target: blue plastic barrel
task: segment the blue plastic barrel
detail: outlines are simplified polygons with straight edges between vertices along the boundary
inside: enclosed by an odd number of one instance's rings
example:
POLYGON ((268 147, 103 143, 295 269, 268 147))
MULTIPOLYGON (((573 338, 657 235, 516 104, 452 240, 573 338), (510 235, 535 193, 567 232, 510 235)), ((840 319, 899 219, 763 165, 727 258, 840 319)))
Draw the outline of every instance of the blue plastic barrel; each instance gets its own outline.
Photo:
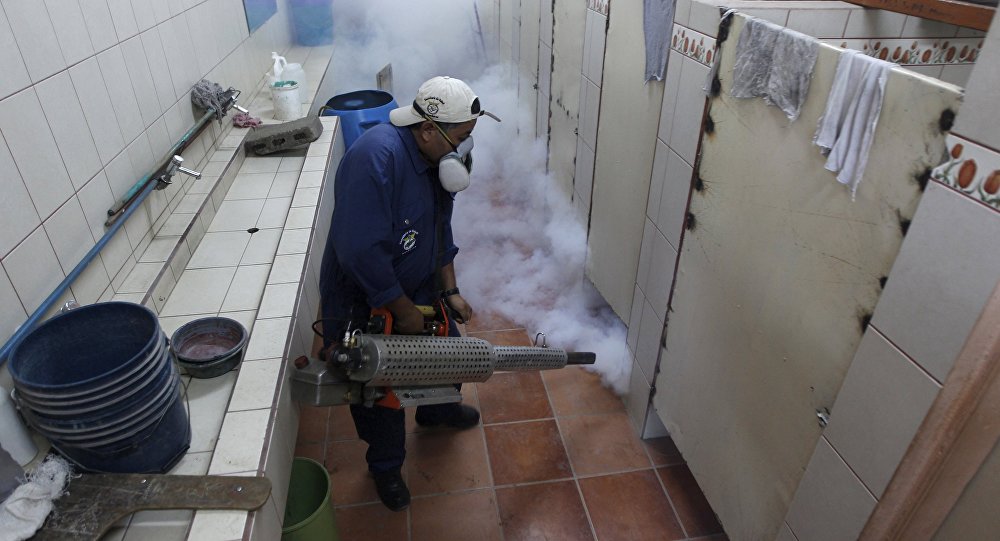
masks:
POLYGON ((14 395, 29 424, 52 441, 53 447, 85 471, 120 473, 163 473, 172 468, 188 449, 191 436, 190 423, 182 399, 182 386, 156 315, 146 307, 134 303, 109 302, 84 306, 55 317, 32 330, 11 352, 9 368, 15 387, 14 395))
POLYGON ((292 26, 297 44, 307 46, 327 45, 333 43, 333 23, 332 0, 291 0, 288 4, 292 26))
POLYGON ((329 99, 324 107, 320 111, 321 116, 340 116, 340 124, 346 150, 365 131, 375 125, 389 121, 389 112, 398 107, 391 94, 380 90, 360 90, 334 96, 329 99))

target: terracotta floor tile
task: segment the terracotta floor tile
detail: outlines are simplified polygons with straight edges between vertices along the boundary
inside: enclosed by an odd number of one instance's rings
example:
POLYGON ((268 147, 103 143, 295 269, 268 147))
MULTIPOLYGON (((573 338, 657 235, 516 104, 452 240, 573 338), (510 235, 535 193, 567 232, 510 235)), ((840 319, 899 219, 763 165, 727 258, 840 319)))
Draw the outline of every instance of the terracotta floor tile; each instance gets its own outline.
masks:
POLYGON ((475 332, 505 330, 524 328, 520 325, 498 313, 489 311, 477 311, 469 322, 465 327, 466 332, 470 333, 475 332))
POLYGON ((321 464, 325 463, 327 454, 326 449, 326 445, 323 443, 297 443, 295 450, 295 456, 309 458, 315 460, 321 464))
POLYGON ((374 483, 368 472, 365 456, 367 449, 367 444, 359 439, 341 442, 329 443, 326 458, 326 466, 331 478, 331 495, 334 505, 343 505, 374 502, 378 501, 374 483))
POLYGON ((495 495, 492 489, 473 491, 414 499, 411 504, 411 541, 501 541, 500 521, 497 515, 495 495))
POLYGON ((479 338, 487 341, 496 346, 531 346, 532 342, 525 330, 523 328, 511 330, 474 332, 469 332, 469 337, 479 338))
POLYGON ((380 503, 359 506, 336 508, 335 512, 339 538, 346 541, 353 540, 396 540, 405 541, 408 537, 407 512, 393 512, 380 503))
POLYGON ((685 535, 653 471, 645 470, 620 474, 580 479, 579 484, 599 541, 658 541, 684 539, 685 535))
POLYGON ((482 428, 477 427, 469 430, 438 430, 412 434, 407 437, 407 452, 406 465, 408 473, 408 485, 412 495, 416 496, 468 489, 490 487, 491 480, 482 428))
POLYGON ((683 457, 670 436, 655 438, 642 441, 650 456, 654 466, 661 466, 681 464, 685 462, 683 457))
POLYGON ((690 537, 696 537, 722 533, 723 530, 702 491, 687 465, 677 465, 657 469, 669 496, 686 531, 690 537))
POLYGON ((297 439, 298 442, 306 443, 325 442, 327 426, 330 413, 331 407, 317 407, 300 405, 299 423, 297 439))
POLYGON ((572 476, 570 464, 555 422, 551 420, 531 422, 484 426, 491 468, 495 485, 500 485, 567 478, 572 476))
POLYGON ((477 392, 479 396, 483 423, 487 424, 548 418, 553 416, 545 388, 539 372, 507 372, 493 375, 488 381, 476 384, 477 392))
POLYGON ((346 440, 357 439, 358 435, 354 425, 349 406, 345 405, 330 408, 330 414, 327 427, 327 441, 342 441, 346 440))
POLYGON ((652 465, 638 437, 634 432, 625 413, 612 413, 610 414, 588 415, 561 419, 560 424, 567 450, 576 475, 587 475, 617 472, 633 469, 648 468, 652 465))
POLYGON ((497 489, 496 492, 505 539, 509 541, 583 540, 594 539, 576 484, 572 480, 559 482, 528 485, 497 489))
POLYGON ((562 369, 542 371, 542 376, 545 382, 555 414, 560 417, 580 414, 605 413, 625 411, 624 404, 621 399, 601 383, 600 376, 577 366, 570 366, 562 369))

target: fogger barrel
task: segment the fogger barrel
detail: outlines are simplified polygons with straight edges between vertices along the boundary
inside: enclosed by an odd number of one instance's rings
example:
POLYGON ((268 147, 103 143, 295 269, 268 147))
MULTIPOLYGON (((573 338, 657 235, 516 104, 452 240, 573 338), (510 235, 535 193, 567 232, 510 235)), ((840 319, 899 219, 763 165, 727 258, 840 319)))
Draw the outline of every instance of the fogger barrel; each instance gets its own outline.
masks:
POLYGON ((528 371, 557 369, 576 364, 594 364, 596 355, 588 352, 571 353, 559 348, 515 346, 496 346, 479 338, 394 335, 373 335, 359 334, 352 337, 350 345, 333 347, 324 362, 300 360, 292 377, 292 391, 294 400, 318 406, 351 403, 369 403, 385 394, 384 389, 391 388, 405 405, 439 403, 461 400, 453 384, 487 381, 496 371, 528 371))

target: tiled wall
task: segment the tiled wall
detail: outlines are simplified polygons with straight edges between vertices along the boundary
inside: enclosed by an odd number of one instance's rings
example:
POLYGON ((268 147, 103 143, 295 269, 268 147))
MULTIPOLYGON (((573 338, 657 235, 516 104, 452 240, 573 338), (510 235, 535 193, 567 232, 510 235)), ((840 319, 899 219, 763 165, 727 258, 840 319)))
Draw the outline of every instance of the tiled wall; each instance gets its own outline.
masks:
MULTIPOLYGON (((991 292, 1000 278, 1000 253, 995 249, 1000 232, 1000 218, 994 185, 1000 178, 1000 117, 995 106, 995 90, 1000 78, 993 67, 1000 56, 1000 30, 995 25, 985 40, 981 56, 968 81, 965 98, 953 133, 948 138, 948 155, 933 174, 891 272, 868 329, 854 359, 834 407, 829 424, 790 507, 785 523, 799 539, 853 538, 862 529, 872 509, 885 490, 991 292)), ((995 477, 984 482, 994 491, 1000 484, 995 477)))
MULTIPOLYGON (((290 42, 285 1, 277 15, 249 37, 241 0, 177 0, 157 2, 145 0, 1 0, 0 5, 0 40, 4 51, 0 65, 0 184, 3 190, 0 262, 0 339, 6 340, 105 232, 106 210, 157 162, 200 116, 190 105, 190 87, 202 77, 241 89, 257 88, 259 76, 270 62, 269 51, 287 49, 290 42)), ((180 183, 152 195, 66 294, 84 304, 112 297, 169 213, 163 211, 179 203, 180 183)), ((192 169, 206 163, 220 130, 213 124, 183 154, 192 169)))
POLYGON ((574 206, 585 224, 590 214, 597 137, 598 119, 600 104, 606 40, 607 15, 589 8, 586 13, 586 21, 582 70, 580 77, 578 131, 573 189, 574 206))

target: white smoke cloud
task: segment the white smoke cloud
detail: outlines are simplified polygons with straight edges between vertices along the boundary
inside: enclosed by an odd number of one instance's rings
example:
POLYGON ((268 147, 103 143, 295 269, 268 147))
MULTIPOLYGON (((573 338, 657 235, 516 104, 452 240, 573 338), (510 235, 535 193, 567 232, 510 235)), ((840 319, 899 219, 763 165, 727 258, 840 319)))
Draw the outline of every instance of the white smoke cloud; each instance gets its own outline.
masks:
POLYGON ((477 312, 493 311, 525 327, 531 335, 545 331, 549 345, 573 351, 594 351, 598 359, 593 368, 619 395, 627 390, 631 365, 624 348, 626 328, 585 277, 586 231, 569 199, 546 172, 546 142, 517 131, 517 126, 533 126, 531 104, 517 100, 517 89, 504 66, 487 66, 472 5, 448 0, 413 2, 405 0, 375 0, 367 2, 335 2, 334 74, 338 93, 374 87, 375 75, 387 62, 393 66, 394 94, 398 103, 409 103, 422 81, 437 75, 451 75, 469 82, 485 108, 504 119, 500 125, 484 116, 476 126, 472 187, 457 195, 453 225, 455 239, 460 248, 455 267, 463 294, 477 312))

